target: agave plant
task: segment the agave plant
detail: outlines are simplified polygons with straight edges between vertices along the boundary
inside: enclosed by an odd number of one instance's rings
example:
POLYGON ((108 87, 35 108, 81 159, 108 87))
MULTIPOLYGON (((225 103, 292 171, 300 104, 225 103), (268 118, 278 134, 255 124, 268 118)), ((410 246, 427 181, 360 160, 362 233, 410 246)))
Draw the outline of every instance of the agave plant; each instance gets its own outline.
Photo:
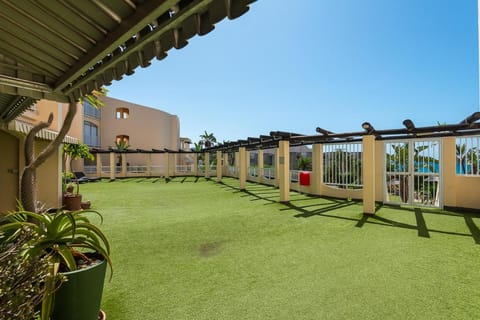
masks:
POLYGON ((70 212, 60 210, 54 213, 36 213, 25 211, 18 211, 8 214, 4 219, 4 223, 0 225, 0 240, 2 237, 6 241, 11 241, 20 235, 25 228, 33 230, 34 233, 38 235, 26 243, 24 253, 28 256, 35 256, 50 255, 54 263, 58 263, 70 272, 77 269, 77 260, 81 259, 88 262, 92 259, 88 258, 88 253, 92 252, 101 255, 108 263, 112 272, 112 263, 110 257, 110 246, 108 240, 102 231, 87 218, 86 214, 91 213, 100 217, 102 223, 103 219, 101 214, 96 211, 90 210, 86 210, 70 212))
MULTIPOLYGON (((0 319, 9 319, 26 320, 37 319, 40 314, 38 307, 46 297, 49 297, 64 280, 63 276, 51 272, 51 264, 49 255, 38 257, 29 256, 27 257, 22 254, 26 244, 33 238, 37 236, 31 229, 22 229, 19 235, 12 242, 0 241, 0 302, 0 319)), ((47 318, 43 315, 43 319, 47 318)))

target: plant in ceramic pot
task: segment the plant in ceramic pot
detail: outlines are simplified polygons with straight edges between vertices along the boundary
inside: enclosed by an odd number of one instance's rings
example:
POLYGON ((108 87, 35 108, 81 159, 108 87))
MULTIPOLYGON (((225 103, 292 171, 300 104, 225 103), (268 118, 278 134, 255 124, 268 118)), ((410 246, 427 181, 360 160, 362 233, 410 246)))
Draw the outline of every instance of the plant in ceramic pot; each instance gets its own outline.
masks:
POLYGON ((298 162, 298 169, 302 171, 311 171, 312 167, 312 162, 311 158, 307 157, 299 157, 298 162))
MULTIPOLYGON (((21 235, 23 230, 30 229, 37 235, 25 243, 24 252, 26 257, 43 256, 49 256, 56 267, 50 272, 55 275, 57 270, 67 279, 54 294, 45 295, 42 306, 42 320, 71 320, 75 319, 90 320, 97 320, 99 312, 107 263, 112 268, 110 257, 110 245, 105 235, 100 228, 91 222, 87 215, 96 215, 103 221, 102 217, 98 212, 89 210, 72 212, 60 210, 54 213, 36 213, 24 211, 13 212, 7 215, 4 222, 0 225, 0 234, 5 239, 12 241, 21 235)), ((44 285, 52 287, 47 281, 44 285)))

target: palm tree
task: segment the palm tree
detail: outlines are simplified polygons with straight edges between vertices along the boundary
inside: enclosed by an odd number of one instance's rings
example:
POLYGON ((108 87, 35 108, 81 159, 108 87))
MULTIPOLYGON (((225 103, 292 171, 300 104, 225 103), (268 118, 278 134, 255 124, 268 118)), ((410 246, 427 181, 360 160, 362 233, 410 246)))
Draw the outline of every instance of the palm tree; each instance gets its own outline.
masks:
POLYGON ((467 160, 467 164, 470 165, 470 173, 475 174, 477 174, 478 170, 478 153, 479 151, 477 147, 471 147, 467 152, 466 156, 467 160))
MULTIPOLYGON (((116 150, 120 151, 121 152, 127 151, 130 146, 128 143, 129 142, 125 139, 117 139, 119 140, 115 141, 116 150)), ((122 164, 122 156, 120 155, 118 155, 118 164, 116 165, 121 166, 122 164)))
POLYGON ((200 142, 194 142, 194 147, 190 149, 193 151, 199 152, 202 151, 203 147, 203 141, 198 141, 200 142))
POLYGON ((204 134, 200 135, 201 140, 199 141, 202 141, 206 148, 210 148, 210 147, 214 146, 217 141, 217 140, 213 133, 209 133, 206 131, 205 130, 204 134))
POLYGON ((468 153, 471 150, 467 151, 467 145, 465 144, 456 144, 456 156, 457 162, 460 166, 458 171, 461 171, 456 173, 462 174, 466 174, 467 172, 467 159, 468 153))
MULTIPOLYGON (((402 202, 407 204, 409 196, 409 143, 401 143, 403 144, 391 145, 393 153, 386 155, 387 171, 391 173, 395 173, 398 175, 400 196, 402 202)), ((439 160, 431 157, 422 156, 421 153, 422 152, 430 147, 429 145, 421 145, 414 148, 413 163, 414 161, 414 172, 424 172, 421 168, 425 169, 429 172, 438 172, 437 168, 439 160)), ((419 180, 415 180, 415 184, 424 183, 419 180)), ((415 191, 419 186, 417 185, 413 186, 415 191)))

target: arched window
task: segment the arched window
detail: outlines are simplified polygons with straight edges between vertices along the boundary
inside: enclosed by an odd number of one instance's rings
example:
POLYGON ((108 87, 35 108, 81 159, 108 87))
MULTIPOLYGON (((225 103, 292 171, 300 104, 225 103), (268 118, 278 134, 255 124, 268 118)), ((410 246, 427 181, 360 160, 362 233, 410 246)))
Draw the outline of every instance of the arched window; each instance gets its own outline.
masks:
POLYGON ((129 136, 127 135, 117 135, 116 137, 116 141, 117 145, 121 145, 128 146, 129 144, 129 136))
POLYGON ((127 108, 116 108, 116 119, 127 119, 129 116, 129 109, 127 108))

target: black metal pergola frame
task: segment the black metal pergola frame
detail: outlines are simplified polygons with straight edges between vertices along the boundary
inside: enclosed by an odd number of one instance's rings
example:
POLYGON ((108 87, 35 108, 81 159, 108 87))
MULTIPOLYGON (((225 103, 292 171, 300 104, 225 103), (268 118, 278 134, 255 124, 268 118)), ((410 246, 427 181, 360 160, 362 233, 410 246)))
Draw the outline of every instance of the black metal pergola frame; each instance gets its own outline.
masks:
POLYGON ((362 141, 362 138, 367 135, 374 135, 376 140, 395 140, 419 138, 430 138, 454 136, 463 136, 480 134, 480 123, 476 123, 480 118, 480 112, 475 112, 457 124, 444 124, 435 126, 415 127, 413 121, 409 119, 403 121, 404 127, 396 129, 376 130, 368 121, 362 124, 363 131, 340 133, 336 133, 317 127, 315 131, 319 134, 313 135, 306 135, 295 133, 280 131, 273 131, 268 135, 261 135, 258 137, 248 137, 247 139, 224 143, 209 148, 205 148, 202 152, 208 152, 221 151, 228 152, 237 151, 240 147, 244 147, 249 150, 277 148, 280 141, 289 141, 291 146, 297 146, 315 144, 326 144, 355 142, 362 141))

